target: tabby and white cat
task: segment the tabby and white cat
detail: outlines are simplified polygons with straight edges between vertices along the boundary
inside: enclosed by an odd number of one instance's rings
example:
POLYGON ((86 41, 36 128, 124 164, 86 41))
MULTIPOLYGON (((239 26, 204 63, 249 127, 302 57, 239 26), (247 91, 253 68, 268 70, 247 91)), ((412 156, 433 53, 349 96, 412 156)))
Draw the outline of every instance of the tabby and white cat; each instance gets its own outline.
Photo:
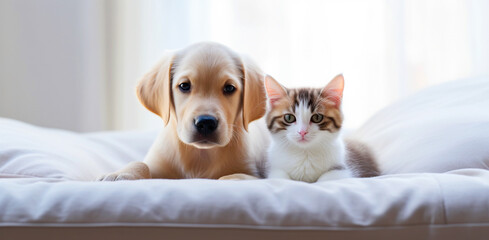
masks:
POLYGON ((271 77, 267 75, 265 85, 268 97, 268 108, 266 117, 267 125, 272 137, 272 141, 268 151, 269 169, 268 178, 283 178, 309 182, 331 180, 350 177, 365 177, 378 176, 379 172, 371 154, 362 143, 342 140, 341 129, 343 119, 341 104, 344 85, 344 79, 342 75, 338 75, 323 88, 309 88, 289 89, 284 87, 271 77))

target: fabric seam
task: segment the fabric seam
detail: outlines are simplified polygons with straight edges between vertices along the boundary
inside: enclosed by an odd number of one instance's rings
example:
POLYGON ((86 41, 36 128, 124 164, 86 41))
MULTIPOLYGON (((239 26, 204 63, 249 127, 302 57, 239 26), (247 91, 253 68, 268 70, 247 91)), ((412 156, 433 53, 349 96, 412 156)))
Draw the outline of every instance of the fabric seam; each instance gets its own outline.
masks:
POLYGON ((445 197, 442 185, 439 180, 436 176, 433 176, 433 177, 439 188, 440 194, 441 195, 442 211, 444 224, 448 224, 447 215, 445 199, 445 197))

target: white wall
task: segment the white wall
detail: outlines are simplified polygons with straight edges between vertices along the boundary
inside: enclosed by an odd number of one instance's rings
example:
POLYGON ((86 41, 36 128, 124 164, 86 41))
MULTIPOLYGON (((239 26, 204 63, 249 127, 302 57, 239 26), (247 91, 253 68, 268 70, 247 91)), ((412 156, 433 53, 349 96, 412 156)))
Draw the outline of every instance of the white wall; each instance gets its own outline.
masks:
POLYGON ((41 1, 31 0, 1 0, 0 6, 0 117, 12 118, 43 126, 61 128, 79 131, 89 131, 105 129, 107 125, 106 120, 105 69, 103 31, 104 25, 103 10, 103 2, 93 0, 83 1, 45 0, 41 1))

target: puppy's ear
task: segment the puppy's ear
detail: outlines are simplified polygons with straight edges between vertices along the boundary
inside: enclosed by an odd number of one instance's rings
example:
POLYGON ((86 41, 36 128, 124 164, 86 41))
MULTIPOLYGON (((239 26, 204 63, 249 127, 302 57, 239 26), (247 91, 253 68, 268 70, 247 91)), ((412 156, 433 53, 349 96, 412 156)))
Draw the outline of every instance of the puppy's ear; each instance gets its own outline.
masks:
POLYGON ((170 110, 172 103, 171 88, 170 84, 171 80, 171 68, 173 63, 174 55, 172 52, 166 52, 161 60, 147 73, 142 77, 137 86, 136 91, 139 101, 149 110, 158 115, 163 119, 165 126, 168 124, 170 116, 170 110))
POLYGON ((243 110, 242 114, 243 118, 243 126, 246 131, 248 130, 248 124, 253 121, 263 117, 266 111, 266 95, 264 85, 264 75, 260 69, 250 60, 246 58, 241 58, 242 64, 243 78, 243 86, 244 84, 243 93, 243 110))

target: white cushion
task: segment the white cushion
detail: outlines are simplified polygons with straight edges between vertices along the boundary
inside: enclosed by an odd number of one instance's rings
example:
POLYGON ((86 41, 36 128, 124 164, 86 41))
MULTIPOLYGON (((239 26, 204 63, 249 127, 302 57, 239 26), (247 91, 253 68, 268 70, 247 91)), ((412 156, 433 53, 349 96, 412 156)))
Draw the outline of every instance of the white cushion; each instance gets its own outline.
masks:
POLYGON ((489 169, 489 77, 481 78, 460 80, 429 88, 399 101, 380 111, 371 118, 358 130, 352 134, 353 138, 361 139, 373 148, 381 168, 384 174, 422 172, 443 172, 463 168, 480 168, 489 169))
POLYGON ((447 174, 403 174, 364 179, 355 178, 311 184, 286 180, 223 181, 198 179, 184 180, 149 180, 106 182, 90 182, 54 180, 24 179, 0 180, 0 227, 31 226, 99 227, 112 226, 193 227, 263 229, 343 231, 368 231, 372 229, 390 231, 417 226, 418 230, 409 234, 412 238, 434 234, 439 227, 458 226, 463 234, 468 229, 484 226, 489 230, 489 171, 478 169, 466 169, 447 174))
POLYGON ((103 173, 115 170, 132 161, 142 161, 156 135, 157 131, 131 132, 113 132, 86 134, 79 134, 61 130, 40 128, 17 121, 0 118, 0 177, 28 177, 51 178, 69 180, 92 180, 103 173))

